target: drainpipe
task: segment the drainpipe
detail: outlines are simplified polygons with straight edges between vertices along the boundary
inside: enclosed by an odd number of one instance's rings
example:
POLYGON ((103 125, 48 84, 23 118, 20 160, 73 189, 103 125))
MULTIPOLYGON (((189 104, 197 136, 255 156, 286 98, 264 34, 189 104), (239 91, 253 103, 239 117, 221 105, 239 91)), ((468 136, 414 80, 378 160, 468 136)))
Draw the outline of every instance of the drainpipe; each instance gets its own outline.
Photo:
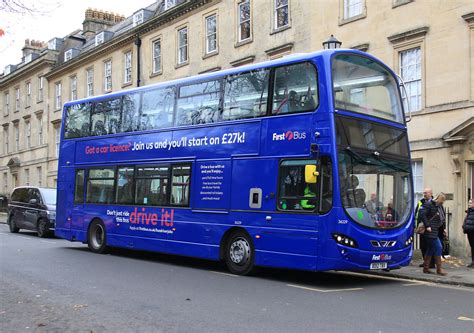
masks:
POLYGON ((141 73, 140 67, 141 63, 140 62, 140 49, 142 42, 138 34, 137 33, 135 40, 135 44, 137 47, 137 79, 136 86, 139 87, 141 79, 140 78, 140 71, 141 73))

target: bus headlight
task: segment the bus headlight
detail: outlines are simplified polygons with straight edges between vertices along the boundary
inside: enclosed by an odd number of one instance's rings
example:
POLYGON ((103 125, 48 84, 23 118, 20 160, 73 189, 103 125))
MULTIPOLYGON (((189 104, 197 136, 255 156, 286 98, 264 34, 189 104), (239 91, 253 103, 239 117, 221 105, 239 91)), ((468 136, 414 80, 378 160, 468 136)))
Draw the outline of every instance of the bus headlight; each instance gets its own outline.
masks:
POLYGON ((332 235, 334 240, 339 244, 342 245, 349 247, 356 248, 358 247, 357 242, 353 239, 349 237, 342 234, 336 233, 335 233, 332 235))
POLYGON ((414 239, 413 236, 412 236, 408 238, 405 243, 405 246, 409 246, 413 243, 414 239))

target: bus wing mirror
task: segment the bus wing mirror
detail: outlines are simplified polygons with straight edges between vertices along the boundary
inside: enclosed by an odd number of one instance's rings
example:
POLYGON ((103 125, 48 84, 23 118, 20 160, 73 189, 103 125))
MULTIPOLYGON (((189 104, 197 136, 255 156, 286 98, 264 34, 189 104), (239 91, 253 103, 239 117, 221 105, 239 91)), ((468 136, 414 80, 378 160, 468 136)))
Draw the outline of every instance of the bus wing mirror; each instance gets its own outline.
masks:
POLYGON ((319 172, 317 170, 317 166, 315 165, 306 165, 305 168, 305 182, 309 184, 312 184, 317 183, 317 176, 319 176, 319 172))

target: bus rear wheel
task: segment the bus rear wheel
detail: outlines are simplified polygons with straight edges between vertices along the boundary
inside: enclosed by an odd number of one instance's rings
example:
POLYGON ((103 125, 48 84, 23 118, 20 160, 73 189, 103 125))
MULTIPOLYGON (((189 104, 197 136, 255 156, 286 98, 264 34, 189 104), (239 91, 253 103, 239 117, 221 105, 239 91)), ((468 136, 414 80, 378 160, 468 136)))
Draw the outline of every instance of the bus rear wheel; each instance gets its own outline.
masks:
POLYGON ((231 234, 226 244, 225 253, 225 262, 228 269, 231 273, 239 275, 248 275, 253 271, 254 267, 254 247, 251 239, 249 235, 245 232, 240 230, 231 234))
POLYGON ((102 221, 96 220, 91 223, 88 232, 88 247, 92 252, 101 254, 106 252, 106 231, 105 226, 102 221))

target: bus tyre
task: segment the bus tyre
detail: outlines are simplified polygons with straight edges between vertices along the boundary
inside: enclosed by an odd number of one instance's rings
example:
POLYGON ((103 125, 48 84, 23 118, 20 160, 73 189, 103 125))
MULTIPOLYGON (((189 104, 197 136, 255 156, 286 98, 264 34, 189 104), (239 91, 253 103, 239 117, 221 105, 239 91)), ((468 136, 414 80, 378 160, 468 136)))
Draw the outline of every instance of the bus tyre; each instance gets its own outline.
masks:
POLYGON ((105 253, 106 249, 106 235, 105 226, 102 221, 96 220, 91 223, 88 232, 88 247, 92 252, 101 254, 105 253))
POLYGON ((44 238, 48 236, 49 236, 49 229, 47 223, 48 222, 43 219, 39 219, 37 223, 37 233, 40 238, 44 238))
POLYGON ((231 273, 239 275, 247 275, 251 273, 254 267, 254 247, 252 241, 250 237, 246 232, 242 231, 237 231, 231 234, 226 244, 225 253, 225 262, 228 269, 231 273))
POLYGON ((17 227, 13 219, 13 215, 10 215, 8 219, 8 223, 10 232, 13 233, 18 233, 20 229, 17 227))

